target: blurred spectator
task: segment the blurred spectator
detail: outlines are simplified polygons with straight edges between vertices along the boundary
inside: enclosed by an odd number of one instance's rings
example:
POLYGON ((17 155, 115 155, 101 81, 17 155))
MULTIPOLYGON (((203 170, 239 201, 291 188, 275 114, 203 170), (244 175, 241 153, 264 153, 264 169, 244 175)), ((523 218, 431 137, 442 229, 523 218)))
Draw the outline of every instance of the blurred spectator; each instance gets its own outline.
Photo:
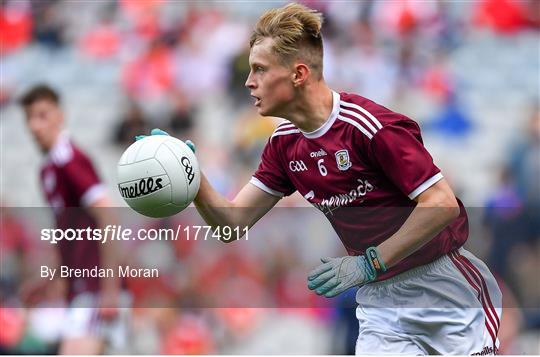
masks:
POLYGON ((531 112, 530 118, 527 127, 527 131, 524 139, 516 145, 511 154, 510 159, 510 168, 516 180, 516 186, 518 194, 525 204, 526 215, 529 228, 528 237, 533 240, 540 241, 540 107, 536 104, 531 112))
POLYGON ((393 98, 398 74, 398 68, 381 49, 377 41, 376 34, 369 26, 359 25, 353 25, 351 28, 351 35, 354 46, 348 46, 342 49, 337 58, 341 63, 346 64, 336 70, 340 72, 341 81, 349 91, 361 93, 375 101, 384 103, 393 98))
POLYGON ((423 74, 422 83, 422 88, 425 92, 428 95, 437 103, 443 103, 447 102, 455 91, 456 86, 455 81, 451 74, 449 67, 449 56, 447 52, 443 50, 440 50, 435 53, 431 63, 423 74))
POLYGON ((0 274, 0 296, 2 303, 10 307, 14 307, 25 304, 33 306, 36 298, 40 299, 47 295, 43 279, 37 279, 35 272, 39 267, 37 262, 54 265, 57 261, 54 248, 42 241, 35 241, 35 233, 31 228, 31 224, 25 218, 27 210, 36 213, 36 209, 21 209, 6 207, 3 203, 0 212, 0 250, 2 254, 0 274), (31 287, 42 286, 37 296, 29 296, 25 292, 31 287), (15 294, 20 291, 19 297, 15 294))
POLYGON ((508 287, 502 279, 497 279, 497 281, 501 290, 503 298, 503 309, 501 327, 498 336, 500 343, 499 354, 506 355, 517 354, 521 352, 517 346, 517 342, 520 333, 524 326, 523 316, 517 300, 511 289, 508 287))
POLYGON ((169 329, 164 337, 161 353, 169 355, 206 355, 215 353, 214 344, 211 327, 201 314, 181 314, 177 319, 176 323, 169 329))
POLYGON ((64 36, 65 24, 61 16, 61 11, 60 11, 62 4, 54 1, 42 1, 40 2, 34 2, 33 6, 35 22, 34 33, 34 39, 39 43, 51 49, 52 50, 57 49, 63 46, 65 41, 64 36))
POLYGON ((540 328, 540 313, 538 309, 540 305, 540 284, 536 283, 531 284, 528 278, 540 269, 540 107, 534 106, 527 127, 527 132, 523 141, 517 144, 510 157, 510 168, 516 179, 516 192, 523 205, 523 218, 521 226, 521 237, 525 242, 512 251, 506 252, 508 261, 520 258, 520 265, 508 264, 508 268, 512 274, 511 279, 518 284, 517 294, 523 305, 531 311, 525 315, 526 326, 540 328))
POLYGON ((525 312, 523 316, 525 328, 532 329, 540 329, 540 285, 535 277, 540 270, 540 244, 537 242, 533 244, 529 243, 525 243, 517 245, 508 254, 508 261, 513 263, 508 265, 510 279, 507 281, 512 283, 516 287, 513 291, 515 292, 519 305, 523 308, 525 312))
POLYGON ((528 22, 531 27, 536 29, 540 29, 540 2, 537 0, 526 0, 523 4, 525 10, 526 18, 528 22))
POLYGON ((25 329, 25 315, 23 310, 19 308, 12 308, 0 307, 0 324, 2 327, 0 330, 0 353, 5 354, 14 354, 18 351, 15 348, 23 337, 25 329))
MULTIPOLYGON (((496 190, 487 201, 484 221, 491 239, 491 245, 490 254, 488 259, 489 265, 493 273, 502 277, 505 281, 512 282, 510 274, 508 261, 509 257, 508 253, 515 246, 523 242, 526 236, 526 227, 523 223, 524 218, 523 213, 523 202, 518 193, 514 178, 511 171, 506 167, 500 172, 499 184, 496 190)), ((517 289, 517 286, 511 284, 513 289, 517 289)))
POLYGON ((99 59, 104 59, 113 57, 117 55, 119 51, 122 39, 118 29, 109 16, 102 23, 95 26, 86 34, 81 38, 80 45, 83 52, 87 56, 99 59))
POLYGON ((472 127, 472 120, 458 101, 457 93, 447 95, 445 102, 443 102, 439 112, 435 113, 434 117, 426 127, 428 129, 434 130, 441 135, 450 138, 457 138, 466 136, 470 131, 472 127))
POLYGON ((175 77, 177 86, 192 100, 202 100, 224 91, 229 80, 228 66, 232 58, 245 47, 248 37, 247 27, 234 23, 231 19, 227 19, 222 12, 212 9, 203 11, 191 9, 188 17, 191 24, 182 35, 179 46, 175 53, 175 63, 177 63, 175 77))
POLYGON ((120 0, 119 5, 120 11, 127 17, 128 21, 132 24, 135 35, 141 40, 147 43, 150 43, 158 39, 158 38, 161 33, 161 27, 159 21, 159 12, 165 1, 161 0, 120 0))
POLYGON ((128 95, 138 101, 143 101, 163 98, 174 86, 173 75, 175 66, 170 48, 162 41, 157 40, 151 43, 149 48, 131 62, 128 62, 123 69, 122 76, 122 81, 124 89, 128 95))
POLYGON ((424 69, 417 53, 417 45, 413 37, 406 37, 401 42, 397 61, 398 69, 398 80, 399 78, 398 87, 406 91, 411 87, 416 87, 420 80, 424 69))
POLYGON ((333 336, 338 342, 341 337, 343 345, 343 351, 335 349, 334 353, 342 353, 348 355, 354 355, 358 336, 359 324, 355 314, 356 298, 356 289, 351 289, 340 296, 337 304, 333 323, 335 324, 335 335, 333 336))
POLYGON ((482 27, 486 27, 503 34, 510 34, 523 29, 527 26, 527 20, 526 9, 523 4, 523 1, 515 0, 484 0, 476 3, 473 18, 475 25, 482 27))
POLYGON ((125 147, 131 145, 134 141, 135 136, 148 133, 149 129, 149 126, 142 110, 135 102, 131 101, 125 115, 117 126, 115 130, 114 142, 118 145, 125 147))
POLYGON ((437 15, 437 2, 430 2, 407 0, 391 1, 377 2, 374 11, 374 15, 376 22, 375 28, 382 29, 386 34, 397 38, 408 37, 412 35, 415 31, 420 30, 435 19, 437 15))
POLYGON ((186 95, 179 90, 175 90, 171 96, 171 102, 172 110, 168 126, 171 132, 171 135, 181 138, 187 138, 191 136, 191 130, 193 129, 195 122, 194 108, 192 103, 186 95))
POLYGON ((0 109, 2 109, 7 105, 8 105, 11 99, 12 92, 8 85, 6 83, 2 83, 1 85, 0 83, 0 109))
POLYGON ((0 52, 0 57, 8 54, 27 45, 32 40, 32 28, 34 24, 34 20, 31 15, 30 10, 29 3, 20 1, 9 1, 5 2, 2 2, 0 9, 0 42, 3 44, 0 52))
POLYGON ((233 57, 230 63, 229 74, 230 72, 229 88, 229 92, 232 97, 232 100, 237 104, 248 104, 250 99, 248 92, 245 87, 245 83, 250 71, 249 64, 249 47, 245 46, 242 51, 241 51, 233 57))
POLYGON ((269 137, 277 126, 281 119, 259 116, 251 107, 239 116, 235 124, 234 136, 234 157, 247 167, 255 167, 265 144, 269 137))

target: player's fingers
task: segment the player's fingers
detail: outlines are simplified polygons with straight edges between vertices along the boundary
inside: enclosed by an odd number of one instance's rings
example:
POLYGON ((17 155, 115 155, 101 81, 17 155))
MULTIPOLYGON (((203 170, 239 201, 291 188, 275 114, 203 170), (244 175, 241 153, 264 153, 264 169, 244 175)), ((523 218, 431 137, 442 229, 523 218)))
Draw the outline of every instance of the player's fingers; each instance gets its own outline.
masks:
POLYGON ((314 279, 321 274, 326 272, 332 269, 332 265, 328 263, 320 265, 318 267, 311 271, 308 275, 308 280, 312 280, 314 279))
POLYGON ((193 152, 194 154, 196 151, 196 147, 194 143, 190 140, 186 140, 185 143, 193 152))
POLYGON ((331 298, 336 296, 343 292, 343 291, 347 289, 345 287, 343 284, 339 284, 325 293, 324 292, 324 296, 328 298, 331 298))
POLYGON ((323 295, 325 294, 332 289, 334 289, 338 284, 339 286, 339 282, 336 278, 332 278, 329 280, 321 286, 316 289, 315 292, 319 295, 323 295))
POLYGON ((327 281, 335 276, 335 274, 334 270, 331 270, 321 274, 312 280, 308 281, 308 287, 311 291, 315 289, 326 282, 327 281))
POLYGON ((169 136, 170 135, 166 132, 158 128, 155 128, 151 130, 151 135, 165 135, 169 136))

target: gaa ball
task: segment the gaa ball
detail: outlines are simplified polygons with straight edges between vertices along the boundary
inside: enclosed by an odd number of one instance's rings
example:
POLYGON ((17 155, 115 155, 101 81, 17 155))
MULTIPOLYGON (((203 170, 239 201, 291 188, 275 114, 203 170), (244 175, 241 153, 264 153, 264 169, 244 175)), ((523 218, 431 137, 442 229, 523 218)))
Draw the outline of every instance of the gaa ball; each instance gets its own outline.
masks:
POLYGON ((152 135, 139 140, 128 147, 121 157, 118 164, 118 186, 120 194, 127 204, 138 213, 150 217, 158 218, 171 216, 181 211, 191 203, 199 190, 200 180, 200 174, 198 162, 192 150, 182 141, 173 137, 165 135, 152 135))

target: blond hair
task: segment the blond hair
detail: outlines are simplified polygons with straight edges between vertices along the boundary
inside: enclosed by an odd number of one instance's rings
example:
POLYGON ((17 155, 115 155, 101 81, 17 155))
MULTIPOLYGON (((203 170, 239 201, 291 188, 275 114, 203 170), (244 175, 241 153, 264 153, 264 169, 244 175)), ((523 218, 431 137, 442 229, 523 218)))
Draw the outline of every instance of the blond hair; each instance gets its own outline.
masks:
POLYGON ((250 41, 250 48, 260 42, 265 38, 272 38, 274 41, 273 50, 278 56, 283 64, 287 64, 294 60, 299 59, 304 60, 311 69, 317 75, 318 79, 322 78, 322 70, 323 48, 321 30, 323 19, 322 14, 317 11, 296 3, 292 3, 283 7, 272 9, 264 13, 259 19, 252 33, 250 41))

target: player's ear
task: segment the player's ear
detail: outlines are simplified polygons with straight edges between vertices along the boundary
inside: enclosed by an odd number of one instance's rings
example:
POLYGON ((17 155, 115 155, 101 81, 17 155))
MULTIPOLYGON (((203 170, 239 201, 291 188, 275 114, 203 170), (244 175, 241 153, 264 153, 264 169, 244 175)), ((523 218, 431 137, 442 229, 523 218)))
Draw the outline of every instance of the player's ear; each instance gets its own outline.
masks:
POLYGON ((306 81, 310 74, 310 70, 308 66, 304 63, 298 62, 300 63, 296 63, 294 67, 294 71, 292 75, 292 80, 294 87, 297 87, 301 85, 306 81))

